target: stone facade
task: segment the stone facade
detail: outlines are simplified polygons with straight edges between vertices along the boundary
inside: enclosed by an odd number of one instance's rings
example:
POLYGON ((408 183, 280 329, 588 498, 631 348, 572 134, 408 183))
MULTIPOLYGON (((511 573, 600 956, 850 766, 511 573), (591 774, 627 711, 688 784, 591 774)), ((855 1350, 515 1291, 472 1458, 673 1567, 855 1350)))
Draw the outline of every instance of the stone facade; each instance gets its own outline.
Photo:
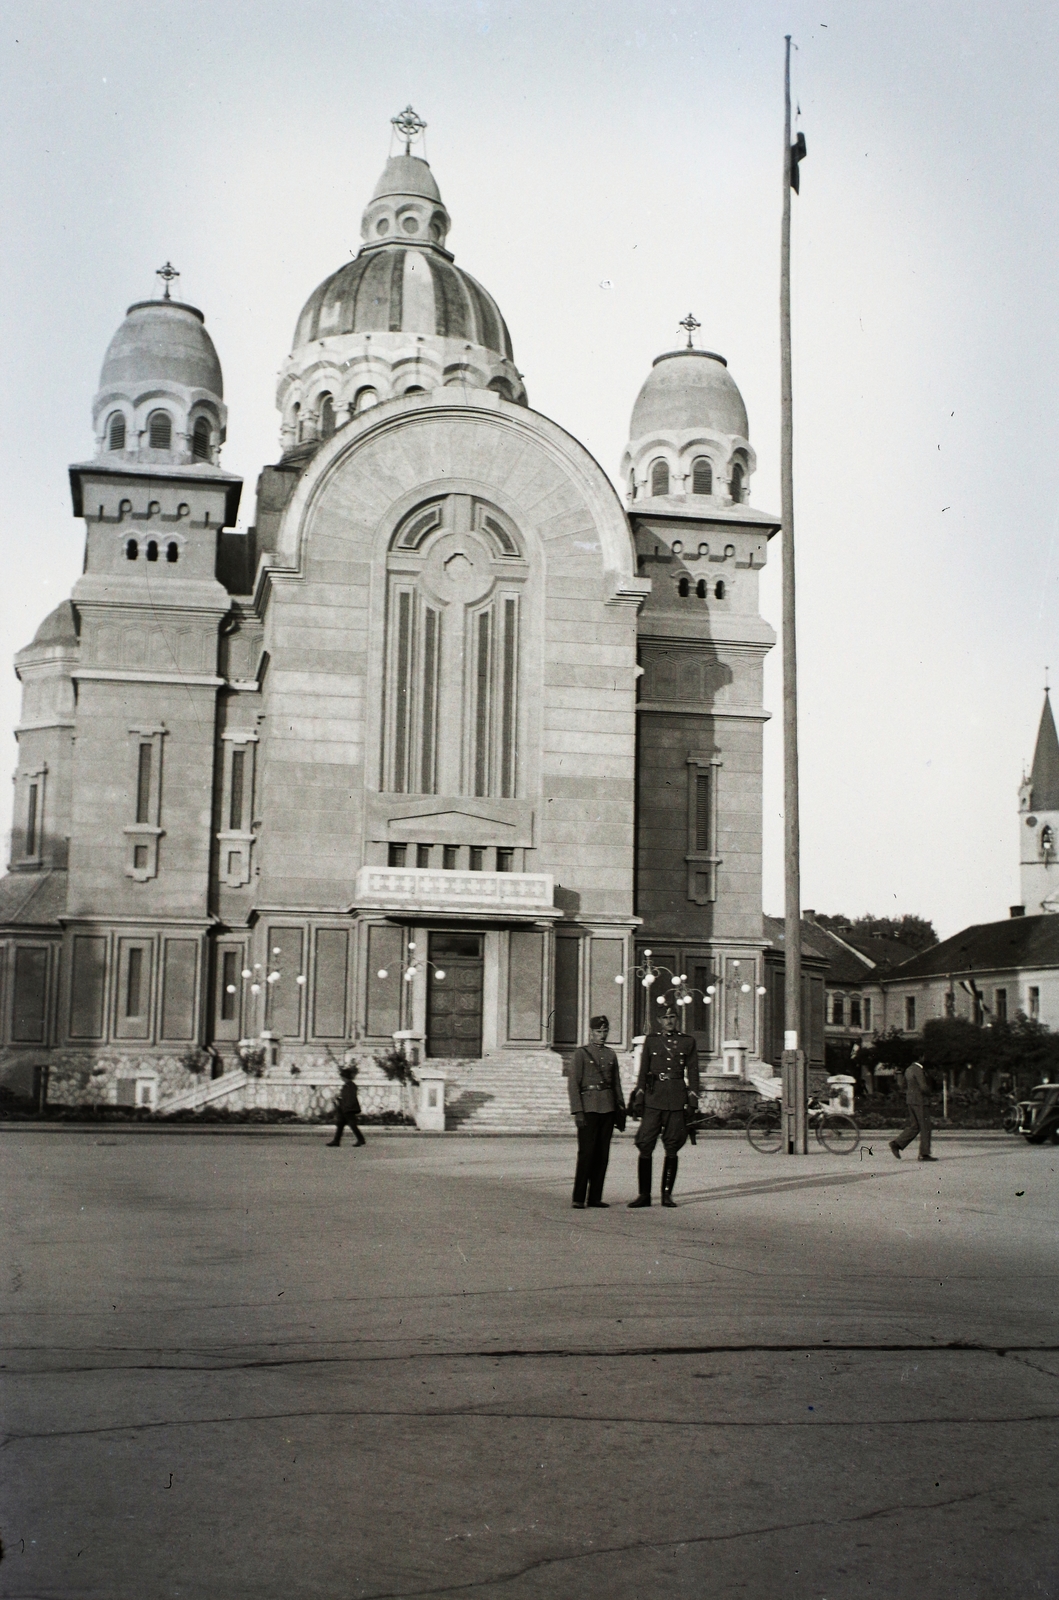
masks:
POLYGON ((135 305, 112 344, 94 411, 97 457, 71 469, 75 513, 86 521, 85 574, 15 662, 24 690, 10 873, 0 886, 5 1079, 18 1088, 46 1068, 53 1096, 120 1100, 131 1092, 161 1106, 227 1100, 313 1107, 352 1050, 374 1102, 394 1095, 372 1063, 394 1040, 438 1061, 507 1063, 514 1078, 583 1039, 591 1013, 609 1014, 612 1044, 627 1054, 655 999, 683 997, 709 1073, 733 1040, 753 1066, 763 1056, 761 870, 762 661, 774 638, 758 612, 758 577, 777 520, 745 504, 753 458, 742 401, 720 358, 690 351, 659 358, 635 408, 626 465, 629 509, 582 445, 529 406, 500 312, 444 248, 449 221, 425 161, 391 160, 365 216, 365 248, 309 299, 278 387, 283 457, 260 476, 255 526, 234 534, 241 484, 218 465, 225 420, 219 366, 199 312, 169 299, 135 305), (266 1038, 266 1075, 243 1081, 237 1046, 266 1038), (208 1045, 230 1083, 202 1076, 195 1052, 208 1045))

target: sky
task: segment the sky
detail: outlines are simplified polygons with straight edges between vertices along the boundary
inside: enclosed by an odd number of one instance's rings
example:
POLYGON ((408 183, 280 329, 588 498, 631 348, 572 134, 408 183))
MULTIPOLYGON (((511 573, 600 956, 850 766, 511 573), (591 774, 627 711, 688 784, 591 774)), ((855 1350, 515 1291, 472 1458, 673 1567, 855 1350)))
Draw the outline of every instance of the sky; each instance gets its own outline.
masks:
MULTIPOLYGON (((1059 256, 1059 8, 1049 3, 918 0, 667 4, 654 0, 343 0, 150 6, 105 0, 0 4, 0 309, 4 571, 0 595, 0 766, 15 770, 19 688, 7 662, 80 575, 84 530, 71 516, 67 464, 92 456, 91 405, 104 352, 129 303, 157 293, 156 268, 169 259, 182 271, 178 295, 202 308, 223 365, 230 424, 222 465, 246 478, 240 525, 252 522, 257 472, 279 454, 274 381, 308 294, 359 247, 359 218, 390 149, 390 118, 411 102, 428 123, 424 146, 453 222, 448 247, 501 305, 533 406, 579 437, 615 481, 634 399, 655 355, 678 344, 677 321, 693 310, 703 346, 723 353, 747 404, 758 462, 751 502, 779 510, 779 282, 784 34, 793 35, 792 87, 809 151, 793 206, 793 336, 803 905, 831 913, 928 916, 942 935, 1002 916, 1019 897, 1017 783, 1032 755, 1047 665, 1059 683, 1059 427, 1055 263, 1059 256)), ((783 911, 780 648, 766 665, 764 908, 783 911)), ((763 579, 763 611, 780 628, 779 538, 763 579)), ((3 784, 0 834, 10 828, 10 790, 3 784)))

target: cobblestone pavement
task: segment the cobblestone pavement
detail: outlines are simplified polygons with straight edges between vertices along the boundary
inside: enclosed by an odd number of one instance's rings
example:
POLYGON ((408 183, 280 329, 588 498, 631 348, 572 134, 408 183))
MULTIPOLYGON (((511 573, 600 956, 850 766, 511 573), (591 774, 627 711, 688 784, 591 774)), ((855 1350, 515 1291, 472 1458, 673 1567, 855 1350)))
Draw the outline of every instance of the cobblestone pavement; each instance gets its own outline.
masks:
POLYGON ((5 1423, 0 1594, 10 1600, 115 1600, 423 1596, 633 1600, 997 1599, 1059 1596, 1059 1540, 1054 1513, 1059 1394, 1056 1151, 989 1134, 941 1137, 936 1164, 893 1160, 882 1137, 851 1156, 760 1156, 737 1138, 708 1138, 682 1154, 675 1211, 655 1207, 629 1213, 636 1158, 627 1137, 613 1151, 605 1212, 570 1210, 573 1140, 373 1137, 365 1150, 324 1148, 328 1130, 246 1137, 96 1129, 0 1133, 5 1211, 3 1298, 5 1423))

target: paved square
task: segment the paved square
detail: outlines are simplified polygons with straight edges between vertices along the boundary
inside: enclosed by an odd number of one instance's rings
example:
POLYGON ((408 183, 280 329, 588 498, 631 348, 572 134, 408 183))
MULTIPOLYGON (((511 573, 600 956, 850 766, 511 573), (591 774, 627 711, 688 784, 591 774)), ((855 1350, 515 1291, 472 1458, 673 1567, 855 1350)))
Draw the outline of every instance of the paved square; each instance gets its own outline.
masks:
POLYGON ((110 1600, 428 1596, 842 1600, 848 1596, 967 1600, 1059 1596, 1055 1473, 1059 1396, 1056 1230, 1058 1152, 998 1136, 942 1137, 937 1165, 892 1160, 883 1137, 852 1156, 760 1157, 739 1138, 712 1136, 681 1155, 677 1210, 628 1212, 636 1158, 627 1135, 614 1146, 604 1211, 571 1211, 573 1139, 436 1139, 369 1134, 368 1149, 325 1150, 326 1131, 225 1133, 59 1129, 3 1131, 5 1399, 2 1597, 110 1600))

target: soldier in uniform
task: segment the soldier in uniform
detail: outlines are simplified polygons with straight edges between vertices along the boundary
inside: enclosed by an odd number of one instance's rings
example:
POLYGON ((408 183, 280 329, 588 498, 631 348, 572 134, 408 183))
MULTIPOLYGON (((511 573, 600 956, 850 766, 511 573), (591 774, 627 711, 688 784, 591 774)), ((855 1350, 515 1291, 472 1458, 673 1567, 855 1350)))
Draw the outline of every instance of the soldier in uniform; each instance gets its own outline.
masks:
POLYGON ((700 1083, 696 1043, 691 1036, 678 1031, 678 1019, 675 1009, 667 1009, 663 1015, 661 1035, 649 1034, 643 1044, 636 1087, 630 1101, 632 1114, 642 1111, 641 1126, 634 1139, 639 1152, 638 1169, 638 1197, 629 1203, 630 1208, 651 1206, 652 1155, 657 1139, 661 1134, 665 1156, 662 1175, 661 1204, 673 1208, 672 1194, 678 1170, 678 1153, 688 1137, 684 1112, 687 1104, 697 1107, 700 1083))
POLYGON ((572 1203, 575 1208, 593 1207, 606 1207, 602 1195, 615 1119, 619 1116, 624 1127, 624 1100, 617 1057, 606 1045, 610 1022, 604 1014, 590 1018, 590 1042, 576 1051, 567 1073, 571 1111, 577 1128, 578 1152, 572 1203))

